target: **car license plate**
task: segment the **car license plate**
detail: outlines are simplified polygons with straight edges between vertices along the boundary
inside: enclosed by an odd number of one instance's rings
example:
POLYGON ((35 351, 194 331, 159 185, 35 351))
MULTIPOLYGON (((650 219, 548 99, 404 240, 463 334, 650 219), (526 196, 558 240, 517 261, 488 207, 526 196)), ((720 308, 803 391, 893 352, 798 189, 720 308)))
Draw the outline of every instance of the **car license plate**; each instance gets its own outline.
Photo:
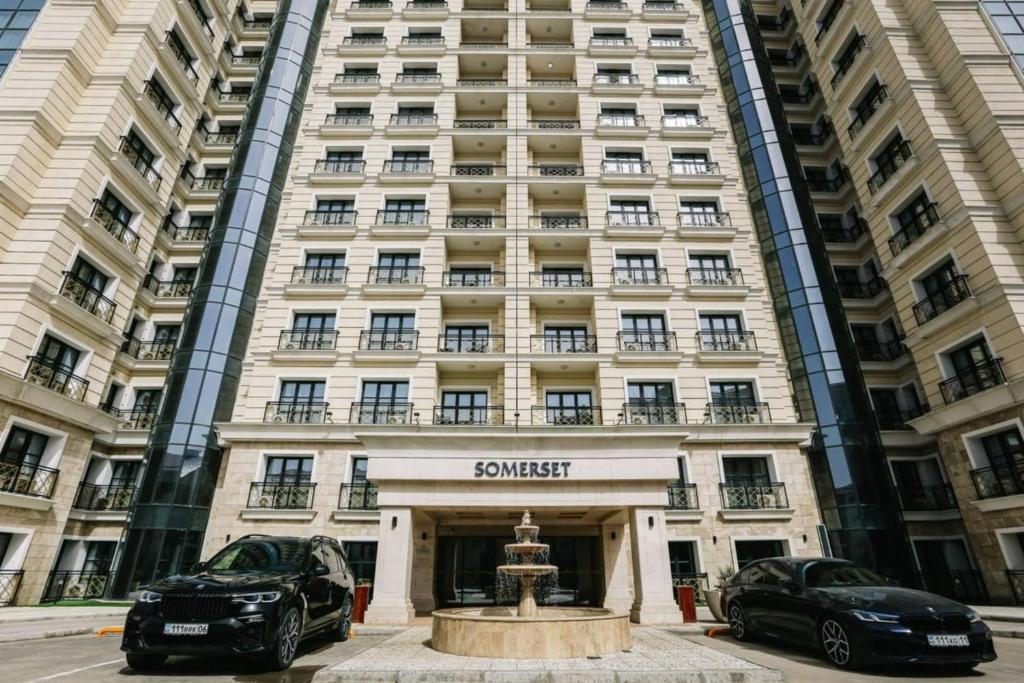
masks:
POLYGON ((927 638, 928 645, 932 647, 964 647, 969 646, 969 640, 967 635, 928 635, 927 638))
POLYGON ((204 635, 208 634, 209 624, 183 624, 167 623, 164 627, 164 635, 204 635))

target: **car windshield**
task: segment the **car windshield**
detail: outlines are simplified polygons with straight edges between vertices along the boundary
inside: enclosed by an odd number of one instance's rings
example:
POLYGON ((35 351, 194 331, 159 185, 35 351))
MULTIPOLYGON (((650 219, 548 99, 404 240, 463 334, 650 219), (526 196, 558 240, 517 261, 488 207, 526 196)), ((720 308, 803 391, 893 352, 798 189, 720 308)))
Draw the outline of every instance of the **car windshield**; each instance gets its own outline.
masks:
POLYGON ((303 567, 307 554, 308 544, 301 539, 283 538, 281 539, 254 539, 239 541, 228 546, 212 558, 207 564, 207 570, 224 573, 270 572, 287 572, 298 571, 303 567))
POLYGON ((885 579, 869 569, 851 564, 828 562, 816 562, 805 565, 804 572, 806 586, 816 588, 831 588, 881 586, 889 585, 885 579))

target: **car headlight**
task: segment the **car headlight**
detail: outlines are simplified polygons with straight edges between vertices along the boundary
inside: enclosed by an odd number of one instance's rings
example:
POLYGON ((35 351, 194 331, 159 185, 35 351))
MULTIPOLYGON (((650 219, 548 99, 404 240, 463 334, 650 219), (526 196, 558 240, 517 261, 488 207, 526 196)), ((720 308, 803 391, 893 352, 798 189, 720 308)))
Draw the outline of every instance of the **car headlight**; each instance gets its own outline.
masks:
POLYGON ((257 592, 255 593, 238 594, 232 596, 232 602, 246 604, 271 603, 275 602, 281 598, 281 592, 257 592))
POLYGON ((982 622, 982 619, 978 613, 972 610, 969 610, 966 615, 968 618, 970 623, 978 623, 982 622))
POLYGON ((162 595, 158 593, 150 591, 144 591, 137 597, 137 602, 144 603, 157 603, 161 601, 162 595))
POLYGON ((869 622, 893 624, 899 623, 900 615, 887 613, 855 609, 849 612, 861 621, 869 622))

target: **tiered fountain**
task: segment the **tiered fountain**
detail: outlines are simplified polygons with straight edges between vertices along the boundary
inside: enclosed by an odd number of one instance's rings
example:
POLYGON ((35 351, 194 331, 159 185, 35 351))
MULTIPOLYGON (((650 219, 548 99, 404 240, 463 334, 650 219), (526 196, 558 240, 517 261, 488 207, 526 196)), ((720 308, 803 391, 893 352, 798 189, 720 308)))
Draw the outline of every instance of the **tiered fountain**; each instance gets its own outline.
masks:
POLYGON ((434 611, 431 646, 438 651, 467 656, 524 659, 554 659, 593 656, 631 649, 628 615, 601 608, 538 607, 535 594, 537 578, 557 576, 557 567, 546 562, 549 546, 538 542, 540 528, 532 523, 530 512, 525 511, 520 525, 515 527, 516 542, 505 546, 507 564, 497 567, 498 583, 519 592, 519 604, 514 614, 510 607, 459 608, 434 611))

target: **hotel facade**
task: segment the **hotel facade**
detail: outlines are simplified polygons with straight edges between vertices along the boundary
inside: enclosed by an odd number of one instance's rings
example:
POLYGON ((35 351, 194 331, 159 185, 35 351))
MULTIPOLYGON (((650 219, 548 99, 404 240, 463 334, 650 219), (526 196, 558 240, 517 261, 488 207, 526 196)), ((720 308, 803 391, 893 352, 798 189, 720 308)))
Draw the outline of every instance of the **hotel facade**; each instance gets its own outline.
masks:
POLYGON ((0 605, 128 594, 155 577, 180 571, 244 534, 331 535, 343 543, 358 577, 374 584, 367 620, 398 624, 435 607, 493 603, 495 569, 524 509, 531 510, 561 571, 552 601, 627 610, 641 624, 679 621, 673 585, 714 586, 719 572, 764 556, 838 554, 886 568, 914 568, 900 577, 966 601, 1024 601, 1024 468, 1019 381, 1024 365, 1016 289, 1019 256, 1020 111, 1024 97, 1011 2, 905 2, 901 13, 861 0, 805 3, 539 0, 255 0, 0 0, 0 428, 0 605))

